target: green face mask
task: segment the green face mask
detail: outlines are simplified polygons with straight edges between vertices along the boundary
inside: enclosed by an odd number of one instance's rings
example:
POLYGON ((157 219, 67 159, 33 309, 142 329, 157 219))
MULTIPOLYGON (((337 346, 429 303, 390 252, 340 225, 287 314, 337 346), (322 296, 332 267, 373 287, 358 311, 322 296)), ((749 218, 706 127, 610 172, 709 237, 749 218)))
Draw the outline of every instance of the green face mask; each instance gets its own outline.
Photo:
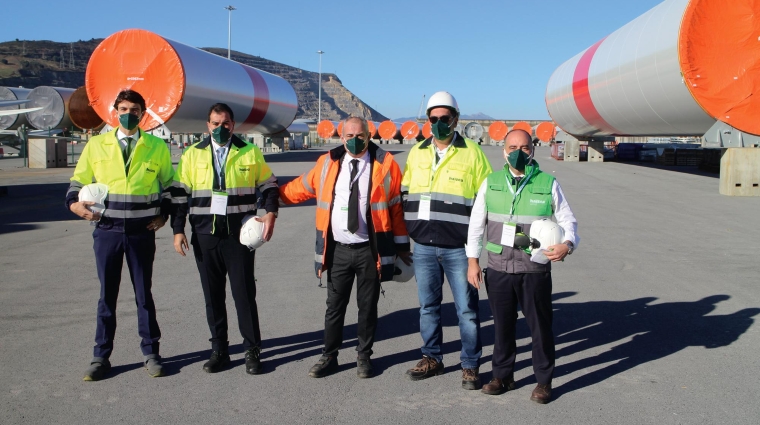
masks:
POLYGON ((221 145, 225 145, 229 140, 231 136, 230 130, 221 125, 213 130, 211 134, 215 142, 221 145))
POLYGON ((366 146, 366 142, 364 140, 357 137, 347 140, 346 145, 347 150, 352 154, 356 155, 362 152, 366 146))
POLYGON ((447 138, 451 133, 451 127, 447 124, 439 120, 435 124, 431 124, 431 131, 437 140, 443 140, 447 138))
POLYGON ((119 115, 119 120, 120 126, 130 131, 134 129, 138 126, 140 120, 139 116, 128 113, 123 114, 119 115))
POLYGON ((530 157, 521 150, 516 150, 512 152, 507 156, 507 161, 510 166, 517 170, 523 171, 528 163, 530 157))

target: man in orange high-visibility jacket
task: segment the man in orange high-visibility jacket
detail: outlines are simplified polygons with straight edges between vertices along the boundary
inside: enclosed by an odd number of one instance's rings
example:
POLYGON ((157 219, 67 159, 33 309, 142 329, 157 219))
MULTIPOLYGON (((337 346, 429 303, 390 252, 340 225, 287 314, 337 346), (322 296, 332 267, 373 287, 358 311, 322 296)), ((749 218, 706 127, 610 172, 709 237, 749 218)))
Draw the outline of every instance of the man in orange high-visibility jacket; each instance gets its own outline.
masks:
POLYGON ((323 355, 309 373, 310 377, 321 378, 337 370, 337 356, 343 340, 343 326, 354 278, 357 282, 358 325, 357 374, 361 379, 373 376, 373 369, 370 361, 377 323, 377 306, 381 281, 392 280, 394 273, 396 256, 400 256, 407 265, 411 264, 409 237, 405 226, 400 190, 402 176, 398 165, 391 154, 369 141, 368 121, 358 117, 350 117, 343 122, 342 145, 321 156, 312 170, 282 187, 279 195, 285 204, 298 203, 317 198, 315 271, 320 279, 327 269, 327 304, 323 355))

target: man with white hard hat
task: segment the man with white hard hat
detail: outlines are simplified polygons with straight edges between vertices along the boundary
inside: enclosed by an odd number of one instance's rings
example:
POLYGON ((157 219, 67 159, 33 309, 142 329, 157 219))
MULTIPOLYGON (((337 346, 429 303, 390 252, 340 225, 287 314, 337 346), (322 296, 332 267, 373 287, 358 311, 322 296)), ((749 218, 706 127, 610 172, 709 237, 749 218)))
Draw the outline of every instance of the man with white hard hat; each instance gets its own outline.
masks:
POLYGON ((151 290, 155 245, 155 232, 166 223, 171 206, 168 190, 174 174, 170 153, 164 141, 141 130, 138 125, 146 111, 146 102, 140 94, 132 90, 124 90, 117 95, 114 105, 119 121, 118 127, 104 134, 92 137, 83 150, 74 172, 66 198, 66 206, 79 217, 97 223, 93 235, 96 264, 100 285, 93 359, 85 373, 84 381, 96 381, 105 377, 111 368, 109 358, 112 352, 116 327, 116 309, 124 259, 129 269, 137 307, 138 332, 141 338, 141 350, 144 356, 144 365, 150 376, 157 377, 164 374, 159 353, 159 341, 161 334, 156 317, 156 310, 151 290), (102 214, 93 208, 98 200, 80 201, 80 192, 94 180, 103 185, 103 192, 108 191, 102 214))
POLYGON ((414 254, 414 267, 420 305, 420 332, 423 340, 422 353, 423 357, 407 374, 408 378, 415 381, 442 374, 443 368, 441 309, 444 275, 448 279, 457 313, 462 346, 460 357, 462 372, 462 388, 472 390, 480 388, 479 365, 482 349, 480 336, 479 301, 478 291, 467 283, 468 264, 465 247, 471 210, 479 185, 493 169, 477 143, 463 137, 455 130, 460 113, 456 100, 447 92, 438 92, 431 96, 427 105, 427 114, 433 136, 415 145, 409 152, 402 183, 402 192, 406 192, 405 220, 410 237, 415 241, 414 254))
POLYGON ((577 222, 557 181, 552 175, 541 171, 534 157, 534 148, 529 133, 520 129, 510 131, 505 139, 504 156, 506 163, 503 169, 490 174, 480 186, 473 209, 468 232, 467 254, 469 263, 468 282, 478 290, 483 280, 479 263, 484 232, 488 254, 488 268, 485 274, 485 284, 494 321, 495 339, 492 365, 493 379, 481 389, 484 394, 497 395, 515 388, 513 373, 516 353, 515 328, 519 303, 531 333, 533 350, 533 369, 538 383, 531 395, 531 400, 543 404, 551 401, 551 384, 555 362, 555 350, 552 329, 552 293, 551 262, 561 261, 578 246, 577 222), (559 227, 549 221, 553 215, 559 227))
POLYGON ((225 299, 227 275, 237 313, 239 330, 243 338, 246 372, 253 375, 263 372, 260 358, 261 342, 254 273, 255 245, 242 245, 240 235, 244 219, 263 221, 263 240, 267 241, 271 238, 278 211, 279 186, 277 180, 257 146, 242 140, 233 134, 235 124, 233 110, 225 103, 216 103, 209 108, 207 123, 209 136, 186 149, 178 165, 172 190, 174 245, 176 252, 183 256, 189 247, 185 232, 186 217, 188 213, 193 234, 191 241, 205 299, 207 321, 211 334, 212 355, 202 367, 205 372, 214 373, 224 370, 230 363, 227 313, 225 299), (257 209, 257 190, 261 193, 265 214, 260 218, 255 216, 257 209))

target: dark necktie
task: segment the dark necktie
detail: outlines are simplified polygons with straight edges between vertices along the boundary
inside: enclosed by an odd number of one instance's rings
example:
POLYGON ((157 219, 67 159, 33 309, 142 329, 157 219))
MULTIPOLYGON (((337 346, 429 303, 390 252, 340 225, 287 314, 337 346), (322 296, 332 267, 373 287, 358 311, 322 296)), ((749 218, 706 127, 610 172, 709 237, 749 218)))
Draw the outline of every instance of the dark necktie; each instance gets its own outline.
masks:
POLYGON ((520 184, 520 183, 523 178, 523 176, 518 176, 514 177, 515 184, 516 186, 520 184))
POLYGON ((358 231, 359 227, 358 210, 359 212, 359 188, 358 179, 356 179, 358 172, 358 167, 359 161, 355 159, 351 161, 352 168, 350 176, 350 180, 351 184, 350 189, 350 194, 348 206, 348 212, 347 229, 354 234, 358 231))
POLYGON ((132 149, 132 145, 133 139, 130 137, 125 137, 121 140, 125 142, 125 146, 123 149, 124 162, 126 164, 131 154, 132 149))

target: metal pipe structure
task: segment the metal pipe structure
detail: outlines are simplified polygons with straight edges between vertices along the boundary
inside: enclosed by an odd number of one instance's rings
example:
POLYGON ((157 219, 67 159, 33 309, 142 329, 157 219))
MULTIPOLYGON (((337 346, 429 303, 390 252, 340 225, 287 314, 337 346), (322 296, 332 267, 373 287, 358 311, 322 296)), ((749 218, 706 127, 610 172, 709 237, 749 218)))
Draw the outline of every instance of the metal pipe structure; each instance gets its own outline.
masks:
POLYGON ((543 142, 549 142, 555 137, 556 133, 555 127, 554 123, 548 122, 543 122, 533 127, 533 136, 543 142))
POLYGON ((403 123, 401 127, 401 135, 404 140, 416 140, 420 138, 421 132, 421 128, 419 124, 415 121, 410 120, 403 123))
POLYGON ((504 140, 509 130, 509 128, 505 122, 499 121, 495 121, 488 127, 488 134, 492 141, 500 142, 504 140))
POLYGON ((337 129, 338 129, 338 122, 326 120, 318 122, 317 128, 317 132, 319 137, 323 139, 327 139, 339 136, 337 129))
MULTIPOLYGON (((0 101, 8 101, 23 100, 27 99, 32 89, 7 87, 0 87, 0 101)), ((25 124, 29 125, 25 114, 21 113, 21 114, 8 115, 0 116, 0 130, 14 130, 25 124)), ((14 105, 1 107, 0 110, 24 109, 29 107, 23 105, 14 105)))
POLYGON ((401 124, 394 122, 390 120, 386 120, 379 125, 378 130, 381 139, 386 140, 393 140, 391 139, 402 140, 401 131, 401 124))
POLYGON ((480 140, 484 133, 484 129, 480 123, 474 122, 470 122, 465 125, 464 130, 464 136, 469 139, 474 140, 480 140))
POLYGON ((297 98, 293 87, 283 78, 165 38, 145 30, 131 29, 118 32, 105 39, 94 51, 87 66, 85 85, 92 106, 101 118, 112 126, 118 125, 118 117, 112 105, 118 93, 124 89, 132 89, 142 94, 146 101, 147 109, 140 124, 143 129, 150 130, 165 124, 175 133, 203 133, 208 131, 206 124, 209 108, 213 103, 224 102, 232 109, 236 123, 235 132, 273 134, 283 130, 292 123, 297 111, 297 98))
POLYGON ((71 120, 76 127, 86 130, 93 129, 100 129, 105 123, 90 105, 90 102, 86 92, 86 88, 83 86, 75 90, 70 99, 69 104, 69 111, 71 120))
POLYGON ((760 23, 757 0, 666 0, 564 63, 553 73, 547 85, 546 102, 549 114, 559 127, 573 135, 586 138, 609 135, 648 136, 703 136, 718 119, 743 132, 760 135, 760 23))
POLYGON ((27 108, 42 107, 42 109, 27 113, 26 117, 31 126, 39 130, 71 128, 73 124, 70 117, 69 103, 75 89, 44 86, 39 86, 32 90, 28 95, 29 102, 25 105, 27 108))

